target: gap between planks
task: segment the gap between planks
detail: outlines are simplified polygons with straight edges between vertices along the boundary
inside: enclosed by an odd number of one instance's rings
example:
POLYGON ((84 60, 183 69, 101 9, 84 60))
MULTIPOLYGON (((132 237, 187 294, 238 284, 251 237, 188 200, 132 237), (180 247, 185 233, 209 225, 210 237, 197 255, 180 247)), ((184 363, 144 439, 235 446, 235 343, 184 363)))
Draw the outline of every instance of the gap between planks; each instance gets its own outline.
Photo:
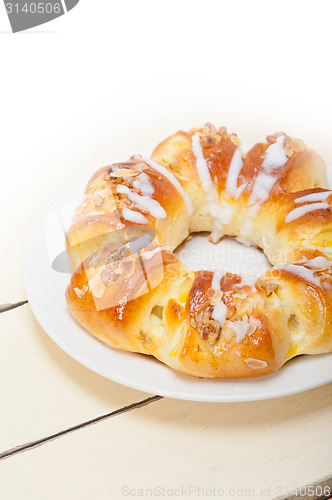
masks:
POLYGON ((0 461, 11 457, 15 455, 35 448, 60 437, 90 426, 102 421, 121 414, 137 409, 141 408, 159 400, 163 399, 163 396, 156 395, 134 403, 128 405, 116 410, 87 421, 76 425, 43 438, 29 443, 24 444, 0 453, 0 461))
POLYGON ((22 306, 28 303, 28 302, 26 299, 25 301, 21 301, 13 304, 11 303, 5 304, 1 304, 0 307, 0 313, 1 313, 17 308, 22 306))

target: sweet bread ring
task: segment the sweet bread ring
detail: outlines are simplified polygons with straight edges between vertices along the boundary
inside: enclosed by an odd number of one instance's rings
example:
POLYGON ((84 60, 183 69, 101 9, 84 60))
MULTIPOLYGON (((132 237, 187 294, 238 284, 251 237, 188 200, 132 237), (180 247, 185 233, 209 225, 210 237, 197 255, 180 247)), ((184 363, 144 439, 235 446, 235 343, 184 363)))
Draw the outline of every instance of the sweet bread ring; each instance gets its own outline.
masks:
POLYGON ((275 371, 296 354, 317 354, 332 351, 332 210, 332 192, 327 190, 326 167, 320 156, 305 147, 302 142, 281 134, 267 137, 267 141, 247 147, 241 145, 237 137, 209 124, 200 129, 177 133, 160 144, 148 161, 137 155, 126 162, 114 164, 99 170, 89 182, 82 203, 77 209, 67 236, 67 248, 74 271, 66 292, 67 303, 74 318, 96 337, 113 347, 154 356, 174 369, 194 376, 228 378, 251 377, 275 371), (191 232, 208 231, 215 242, 225 235, 235 236, 242 243, 259 245, 274 266, 254 282, 244 277, 222 271, 191 271, 171 253, 191 232))

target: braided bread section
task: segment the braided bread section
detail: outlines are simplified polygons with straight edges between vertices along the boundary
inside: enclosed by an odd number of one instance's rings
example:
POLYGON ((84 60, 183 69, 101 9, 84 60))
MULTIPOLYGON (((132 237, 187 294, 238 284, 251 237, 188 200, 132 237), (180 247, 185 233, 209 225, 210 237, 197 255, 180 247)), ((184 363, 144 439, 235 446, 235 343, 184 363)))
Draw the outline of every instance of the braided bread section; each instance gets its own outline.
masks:
POLYGON ((242 145, 236 134, 228 134, 224 127, 218 130, 211 123, 200 129, 194 129, 189 132, 178 132, 161 143, 153 152, 152 158, 163 165, 179 178, 192 199, 195 210, 190 222, 189 232, 204 231, 211 231, 210 239, 215 242, 225 235, 233 236, 246 245, 255 244, 261 248, 273 264, 279 262, 278 258, 279 252, 271 252, 277 245, 276 236, 284 211, 288 209, 287 194, 318 187, 327 188, 327 175, 325 162, 319 155, 305 146, 302 141, 293 139, 282 133, 268 136, 266 142, 242 145))

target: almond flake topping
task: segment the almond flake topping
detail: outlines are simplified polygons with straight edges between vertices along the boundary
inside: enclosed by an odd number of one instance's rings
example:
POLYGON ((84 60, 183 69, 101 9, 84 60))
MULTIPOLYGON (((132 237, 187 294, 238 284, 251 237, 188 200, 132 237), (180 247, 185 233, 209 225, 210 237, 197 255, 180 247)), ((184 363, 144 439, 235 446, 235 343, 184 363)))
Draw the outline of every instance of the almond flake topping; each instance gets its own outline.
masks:
POLYGON ((120 169, 110 173, 110 176, 115 178, 119 178, 119 177, 123 178, 128 177, 134 177, 140 174, 139 173, 139 172, 135 170, 131 169, 120 169))

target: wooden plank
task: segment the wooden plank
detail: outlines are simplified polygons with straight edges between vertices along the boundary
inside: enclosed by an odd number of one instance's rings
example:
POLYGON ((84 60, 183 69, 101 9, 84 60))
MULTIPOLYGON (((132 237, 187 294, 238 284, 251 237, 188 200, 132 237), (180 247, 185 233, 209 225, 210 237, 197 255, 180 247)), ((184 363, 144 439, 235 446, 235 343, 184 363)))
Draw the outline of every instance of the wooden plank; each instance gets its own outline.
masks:
POLYGON ((58 438, 75 431, 80 430, 91 425, 93 425, 109 418, 120 415, 129 411, 140 408, 147 405, 160 400, 162 396, 155 395, 147 398, 141 401, 126 406, 84 422, 63 430, 56 433, 31 442, 16 446, 17 447, 7 450, 0 453, 0 460, 6 459, 15 455, 32 449, 42 445, 48 442, 58 438))
POLYGON ((227 404, 207 404, 163 399, 159 402, 68 434, 34 449, 0 461, 0 479, 2 495, 7 500, 21 498, 24 491, 29 493, 29 498, 36 500, 45 498, 70 500, 78 498, 82 500, 132 497, 147 489, 164 489, 165 497, 174 496, 183 488, 188 493, 190 486, 192 493, 191 498, 201 498, 222 490, 224 496, 274 499, 282 494, 326 476, 331 472, 332 460, 332 440, 330 425, 332 416, 331 385, 302 394, 269 401, 227 404))
POLYGON ((64 353, 46 334, 36 321, 28 305, 0 314, 0 399, 1 403, 0 422, 0 452, 34 441, 118 409, 129 404, 141 401, 151 395, 125 387, 101 377, 84 367, 64 353))

